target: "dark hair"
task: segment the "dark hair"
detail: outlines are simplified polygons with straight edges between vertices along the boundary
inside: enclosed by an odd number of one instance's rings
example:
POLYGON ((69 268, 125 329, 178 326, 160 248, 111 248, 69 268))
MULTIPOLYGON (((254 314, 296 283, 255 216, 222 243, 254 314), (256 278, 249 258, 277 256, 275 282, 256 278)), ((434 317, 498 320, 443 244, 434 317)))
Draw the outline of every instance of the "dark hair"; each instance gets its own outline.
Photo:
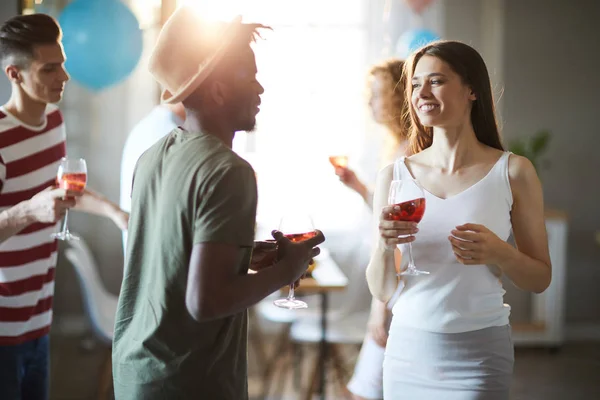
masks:
POLYGON ((26 68, 34 57, 34 52, 35 46, 51 44, 55 43, 61 40, 62 34, 60 27, 54 18, 45 14, 32 14, 30 15, 22 15, 14 17, 6 21, 0 28, 0 56, 3 66, 9 64, 14 64, 22 68, 26 68))
POLYGON ((235 36, 229 44, 222 58, 212 74, 208 79, 208 81, 213 80, 228 79, 232 70, 238 63, 238 58, 239 54, 248 49, 250 49, 250 45, 255 42, 258 38, 262 38, 260 31, 262 29, 272 29, 268 27, 260 24, 250 24, 242 23, 240 26, 235 36))
POLYGON ((405 85, 403 70, 404 66, 404 61, 399 59, 392 58, 375 65, 370 69, 369 73, 372 77, 384 79, 389 89, 389 97, 391 101, 392 109, 388 110, 388 114, 391 118, 390 121, 386 121, 385 125, 389 128, 396 140, 400 142, 405 140, 409 133, 408 105, 406 100, 404 91, 405 85))
MULTIPOLYGON (((459 75, 464 84, 468 85, 476 96, 471 112, 471 122, 477 138, 481 143, 500 150, 504 150, 500 136, 495 113, 495 108, 490 80, 487 68, 480 54, 473 48, 463 43, 455 41, 438 41, 427 45, 414 52, 405 65, 406 83, 406 99, 412 99, 412 80, 416 66, 420 59, 426 55, 435 57, 447 63, 454 72, 459 75)), ((411 101, 410 116, 412 123, 410 138, 411 149, 415 153, 430 147, 433 141, 433 128, 421 126, 411 101)))

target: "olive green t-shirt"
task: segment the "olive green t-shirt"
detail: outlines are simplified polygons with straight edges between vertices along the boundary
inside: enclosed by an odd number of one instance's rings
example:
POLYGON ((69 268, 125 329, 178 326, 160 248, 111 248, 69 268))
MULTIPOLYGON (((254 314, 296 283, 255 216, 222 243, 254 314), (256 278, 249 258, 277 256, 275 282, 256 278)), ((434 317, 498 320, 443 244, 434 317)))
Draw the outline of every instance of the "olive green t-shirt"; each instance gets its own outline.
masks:
POLYGON ((247 274, 253 244, 257 199, 256 179, 252 167, 214 136, 201 133, 190 133, 177 128, 142 155, 136 167, 132 192, 132 210, 129 225, 129 236, 124 276, 118 304, 113 347, 113 370, 116 400, 188 399, 233 400, 247 400, 247 312, 243 312, 223 318, 200 323, 193 319, 187 311, 185 297, 189 263, 193 245, 198 243, 213 242, 233 244, 244 250, 239 266, 239 274, 247 274))

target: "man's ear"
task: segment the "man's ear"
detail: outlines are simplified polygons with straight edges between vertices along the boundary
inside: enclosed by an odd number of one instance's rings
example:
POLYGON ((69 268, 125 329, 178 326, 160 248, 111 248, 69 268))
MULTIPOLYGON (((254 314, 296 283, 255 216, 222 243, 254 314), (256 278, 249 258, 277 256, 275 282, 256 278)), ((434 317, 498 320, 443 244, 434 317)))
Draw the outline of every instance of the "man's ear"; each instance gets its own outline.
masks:
POLYGON ((22 80, 20 69, 16 66, 12 64, 5 66, 5 73, 9 80, 14 83, 20 83, 22 80))
POLYGON ((228 93, 228 86, 223 83, 218 81, 213 81, 210 86, 210 94, 213 101, 216 105, 221 106, 225 104, 228 93))

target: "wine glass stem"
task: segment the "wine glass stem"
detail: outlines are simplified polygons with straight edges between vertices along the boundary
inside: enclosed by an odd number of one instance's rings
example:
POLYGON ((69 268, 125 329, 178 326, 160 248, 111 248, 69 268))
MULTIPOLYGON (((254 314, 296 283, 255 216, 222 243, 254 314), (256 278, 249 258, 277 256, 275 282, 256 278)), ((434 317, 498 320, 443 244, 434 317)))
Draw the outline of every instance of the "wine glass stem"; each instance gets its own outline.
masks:
POLYGON ((62 233, 64 234, 66 233, 68 229, 67 228, 68 212, 68 208, 66 211, 65 209, 65 214, 63 222, 62 233))
POLYGON ((290 286, 290 288, 288 296, 288 300, 294 300, 295 298, 295 291, 294 284, 293 282, 290 286))
POLYGON ((410 241, 408 244, 408 249, 409 263, 408 268, 411 269, 415 269, 416 267, 414 263, 412 252, 412 244, 410 241))

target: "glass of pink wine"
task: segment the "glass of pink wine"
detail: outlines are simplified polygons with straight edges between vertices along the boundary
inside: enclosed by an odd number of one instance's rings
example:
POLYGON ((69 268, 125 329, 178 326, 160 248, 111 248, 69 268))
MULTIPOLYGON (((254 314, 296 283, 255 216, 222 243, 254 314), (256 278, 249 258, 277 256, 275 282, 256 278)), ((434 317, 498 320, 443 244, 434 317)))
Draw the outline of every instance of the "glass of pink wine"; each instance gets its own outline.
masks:
MULTIPOLYGON (((85 188, 87 179, 87 170, 86 161, 80 158, 76 159, 62 158, 57 173, 57 186, 62 189, 83 193, 85 188)), ((51 237, 61 240, 79 240, 79 237, 69 232, 67 223, 68 219, 68 210, 66 210, 62 228, 62 231, 52 234, 51 237)))
POLYGON ((333 156, 329 156, 329 161, 335 169, 336 168, 347 168, 348 166, 348 156, 344 155, 331 155, 333 156))
MULTIPOLYGON (((301 214, 299 215, 295 215, 285 216, 280 219, 279 229, 291 242, 300 242, 316 236, 316 233, 311 216, 301 214)), ((286 298, 279 299, 274 301, 274 305, 282 308, 291 309, 303 309, 308 307, 307 303, 301 300, 295 299, 295 292, 294 283, 292 283, 289 288, 289 292, 286 298)))
MULTIPOLYGON (((415 180, 411 179, 404 179, 402 180, 393 180, 390 185, 388 204, 399 207, 399 211, 394 211, 389 215, 390 220, 413 222, 419 223, 423 217, 425 210, 426 202, 423 190, 415 180)), ((417 269, 412 256, 412 245, 410 241, 408 244, 408 265, 406 269, 398 275, 428 275, 430 272, 417 269)), ((401 245, 397 247, 401 249, 401 245)))

